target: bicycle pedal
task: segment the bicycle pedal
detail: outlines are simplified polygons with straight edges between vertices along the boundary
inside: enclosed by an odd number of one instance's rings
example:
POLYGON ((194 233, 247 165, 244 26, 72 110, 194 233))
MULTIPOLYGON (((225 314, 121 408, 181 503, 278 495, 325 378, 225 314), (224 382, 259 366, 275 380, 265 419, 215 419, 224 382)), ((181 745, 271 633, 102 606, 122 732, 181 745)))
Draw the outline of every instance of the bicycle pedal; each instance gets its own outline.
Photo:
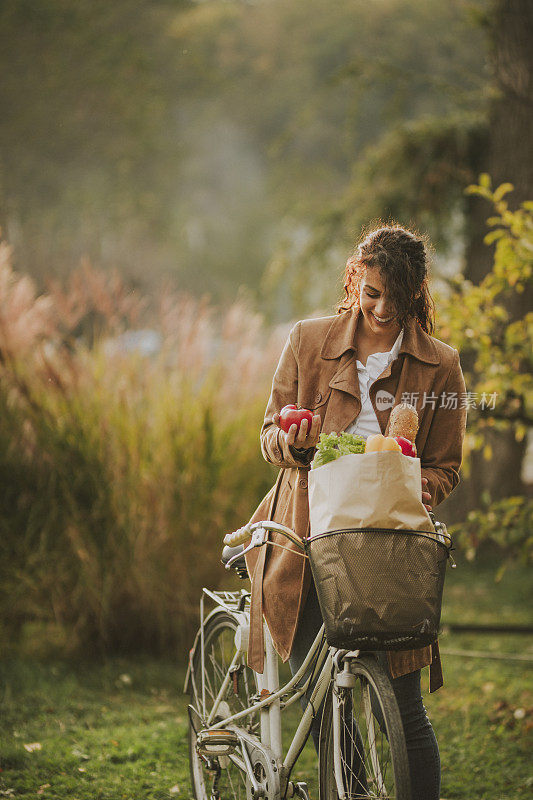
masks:
POLYGON ((197 734, 196 747, 197 751, 203 756, 208 757, 230 755, 239 745, 239 738, 234 731, 224 730, 210 730, 204 729, 197 734))

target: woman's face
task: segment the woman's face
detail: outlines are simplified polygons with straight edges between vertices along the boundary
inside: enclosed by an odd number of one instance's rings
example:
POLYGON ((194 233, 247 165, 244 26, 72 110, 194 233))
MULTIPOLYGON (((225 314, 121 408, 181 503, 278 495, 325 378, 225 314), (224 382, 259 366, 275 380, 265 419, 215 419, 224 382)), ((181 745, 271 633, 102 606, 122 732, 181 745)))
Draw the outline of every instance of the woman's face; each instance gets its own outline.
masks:
POLYGON ((378 266, 366 269, 360 284, 360 306, 364 321, 364 326, 367 332, 381 335, 388 334, 397 336, 401 328, 394 306, 385 292, 385 286, 378 266))

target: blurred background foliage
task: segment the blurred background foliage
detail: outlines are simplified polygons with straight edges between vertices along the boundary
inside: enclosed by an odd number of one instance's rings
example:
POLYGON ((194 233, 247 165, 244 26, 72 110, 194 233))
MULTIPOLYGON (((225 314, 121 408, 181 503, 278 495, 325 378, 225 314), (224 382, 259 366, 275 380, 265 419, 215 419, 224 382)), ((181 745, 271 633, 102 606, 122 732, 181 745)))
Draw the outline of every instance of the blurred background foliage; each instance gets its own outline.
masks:
POLYGON ((25 636, 29 625, 44 625, 63 649, 165 649, 188 642, 196 624, 199 587, 228 585, 218 562, 221 536, 247 519, 276 474, 260 457, 258 436, 273 371, 291 322, 300 317, 331 312, 341 294, 343 266, 363 228, 372 220, 394 219, 428 233, 434 245, 432 287, 437 299, 437 336, 460 350, 468 390, 478 397, 470 409, 462 482, 437 513, 456 527, 456 542, 470 558, 486 546, 503 558, 531 559, 531 499, 532 343, 533 163, 530 132, 533 128, 533 8, 528 0, 255 0, 117 0, 112 4, 97 0, 4 0, 0 4, 0 223, 4 239, 0 252, 0 469, 1 473, 0 634, 25 636), (495 406, 478 401, 497 395, 495 406))
POLYGON ((199 592, 202 585, 217 586, 228 580, 219 563, 222 534, 241 525, 273 482, 275 470, 260 457, 258 441, 268 383, 287 332, 287 326, 267 330, 259 317, 238 300, 222 312, 190 295, 173 295, 168 289, 147 303, 126 290, 120 278, 85 266, 73 274, 66 290, 57 284, 40 296, 30 278, 13 273, 8 246, 0 249, 0 353, 0 478, 2 507, 0 545, 0 632, 13 641, 27 629, 26 622, 41 623, 66 651, 111 649, 164 651, 177 643, 184 645, 197 622, 199 592), (156 337, 131 339, 131 328, 134 324, 156 337))
MULTIPOLYGON (((200 587, 225 587, 233 580, 218 565, 222 534, 242 525, 274 480, 276 470, 260 457, 258 436, 271 377, 289 325, 270 326, 241 299, 224 309, 167 288, 148 297, 128 288, 118 274, 99 271, 85 263, 71 275, 66 286, 55 280, 46 293, 39 293, 31 279, 12 270, 10 248, 4 243, 0 250, 0 477, 2 512, 0 519, 0 634, 14 642, 46 630, 46 640, 68 652, 117 650, 163 652, 186 645, 196 627, 200 587)), ((480 288, 458 278, 453 292, 440 300, 442 334, 457 347, 464 347, 475 356, 468 382, 476 397, 498 395, 498 404, 473 405, 465 448, 465 476, 472 470, 471 452, 481 446, 486 464, 491 462, 487 432, 496 429, 522 441, 532 414, 531 374, 520 371, 532 362, 531 315, 505 327, 507 312, 500 304, 510 291, 522 292, 532 272, 533 218, 531 202, 511 213, 501 191, 492 192, 486 178, 476 189, 496 203, 493 237, 498 232, 494 266, 480 288), (478 335, 472 338, 470 326, 479 325, 478 335)), ((488 549, 502 565, 517 558, 529 564, 533 557, 533 501, 515 494, 491 504, 484 495, 454 532, 456 545, 469 559, 488 549)))
POLYGON ((447 218, 465 202, 460 192, 482 169, 476 162, 491 93, 486 32, 488 0, 381 0, 369 3, 359 0, 271 0, 263 2, 190 2, 186 0, 42 1, 4 0, 0 6, 0 105, 0 225, 15 250, 14 261, 39 279, 68 272, 83 254, 150 287, 161 276, 174 275, 181 288, 228 300, 242 284, 267 301, 269 314, 285 319, 334 302, 338 295, 337 274, 363 223, 384 213, 428 228, 438 245, 452 247, 457 236, 447 218), (278 289, 290 282, 292 294, 278 289), (279 270, 285 254, 291 264, 279 270))

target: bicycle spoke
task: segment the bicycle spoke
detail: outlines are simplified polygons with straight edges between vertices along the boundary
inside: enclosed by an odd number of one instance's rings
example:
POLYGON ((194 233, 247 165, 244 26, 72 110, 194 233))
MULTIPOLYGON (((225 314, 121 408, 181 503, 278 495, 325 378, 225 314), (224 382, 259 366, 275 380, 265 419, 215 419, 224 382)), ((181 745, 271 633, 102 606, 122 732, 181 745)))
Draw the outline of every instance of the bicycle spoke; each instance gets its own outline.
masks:
POLYGON ((225 655, 225 647, 223 646, 224 642, 223 641, 224 637, 223 636, 219 638, 220 660, 220 667, 223 677, 227 671, 227 667, 225 655))
MULTIPOLYGON (((339 755, 343 784, 347 798, 367 797, 382 800, 393 800, 397 797, 392 769, 391 754, 386 725, 376 692, 364 676, 359 675, 356 688, 350 691, 340 690, 338 697, 341 730, 340 745, 341 751, 339 755)), ((336 790, 330 797, 336 797, 336 790)))
MULTIPOLYGON (((204 675, 204 679, 205 683, 206 693, 210 695, 211 701, 214 701, 216 695, 213 691, 209 677, 209 674, 206 668, 204 675)), ((207 697, 206 700, 208 699, 207 697)))
POLYGON ((230 771, 228 769, 227 773, 227 777, 230 785, 233 792, 234 797, 238 797, 237 793, 233 785, 233 781, 232 780, 230 771))
POLYGON ((361 783, 364 779, 364 752, 361 752, 359 744, 353 733, 355 726, 355 722, 351 713, 351 703, 346 703, 347 697, 341 699, 340 712, 341 716, 342 734, 341 751, 340 755, 341 759, 341 766, 344 777, 344 784, 348 791, 349 796, 355 795, 356 792, 360 792, 363 788, 361 783), (354 771, 354 763, 358 764, 357 769, 354 771))
POLYGON ((213 652, 210 655, 210 659, 213 669, 213 677, 215 681, 218 676, 221 684, 223 680, 225 675, 226 670, 221 666, 217 660, 216 655, 213 648, 213 652))
POLYGON ((205 674, 207 678, 209 685, 209 690, 212 696, 212 700, 216 695, 216 685, 215 681, 216 677, 216 662, 215 655, 212 648, 211 651, 206 654, 205 674), (212 669, 213 674, 213 678, 214 688, 211 684, 209 677, 209 667, 213 668, 212 669))

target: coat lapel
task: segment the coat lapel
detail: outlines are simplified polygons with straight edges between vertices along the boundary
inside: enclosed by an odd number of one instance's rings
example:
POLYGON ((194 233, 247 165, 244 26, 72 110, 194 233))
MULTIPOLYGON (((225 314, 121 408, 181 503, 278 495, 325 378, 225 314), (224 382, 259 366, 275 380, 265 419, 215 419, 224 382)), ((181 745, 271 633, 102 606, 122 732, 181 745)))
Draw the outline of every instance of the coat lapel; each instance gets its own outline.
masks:
POLYGON ((404 335, 397 359, 392 362, 387 367, 370 387, 370 398, 383 435, 387 433, 389 420, 392 407, 400 403, 403 395, 413 393, 413 386, 422 386, 421 379, 423 374, 430 376, 432 370, 422 370, 419 361, 430 366, 438 366, 440 362, 436 349, 431 339, 414 320, 409 320, 404 327, 404 335), (390 393, 391 399, 390 405, 378 407, 376 403, 376 395, 378 391, 390 393))
POLYGON ((322 430, 326 433, 343 431, 358 415, 361 409, 361 402, 355 352, 355 339, 358 320, 358 311, 350 311, 342 314, 335 318, 326 336, 320 357, 325 360, 337 360, 338 366, 329 383, 332 390, 323 422, 322 430))
MULTIPOLYGON (((321 429, 326 433, 343 431, 354 421, 361 411, 361 402, 355 350, 360 310, 356 309, 338 315, 333 321, 326 336, 321 352, 321 358, 325 360, 338 360, 338 366, 329 384, 332 390, 321 429)), ((371 398, 382 432, 386 430, 391 408, 377 408, 375 402, 376 392, 380 389, 388 391, 388 384, 397 386, 394 404, 399 403, 402 393, 410 390, 398 377, 401 371, 403 377, 406 370, 403 366, 407 355, 429 365, 438 365, 440 360, 430 336, 424 332, 415 320, 408 320, 404 327, 404 335, 397 359, 388 366, 373 384, 371 391, 371 398)))
POLYGON ((418 322, 410 317, 404 326, 404 334, 399 354, 405 353, 424 363, 432 365, 440 365, 440 359, 435 346, 430 335, 424 332, 418 322))
POLYGON ((341 359, 339 367, 329 384, 332 389, 323 423, 322 430, 326 433, 343 431, 359 414, 361 410, 361 402, 355 353, 349 351, 341 359))

